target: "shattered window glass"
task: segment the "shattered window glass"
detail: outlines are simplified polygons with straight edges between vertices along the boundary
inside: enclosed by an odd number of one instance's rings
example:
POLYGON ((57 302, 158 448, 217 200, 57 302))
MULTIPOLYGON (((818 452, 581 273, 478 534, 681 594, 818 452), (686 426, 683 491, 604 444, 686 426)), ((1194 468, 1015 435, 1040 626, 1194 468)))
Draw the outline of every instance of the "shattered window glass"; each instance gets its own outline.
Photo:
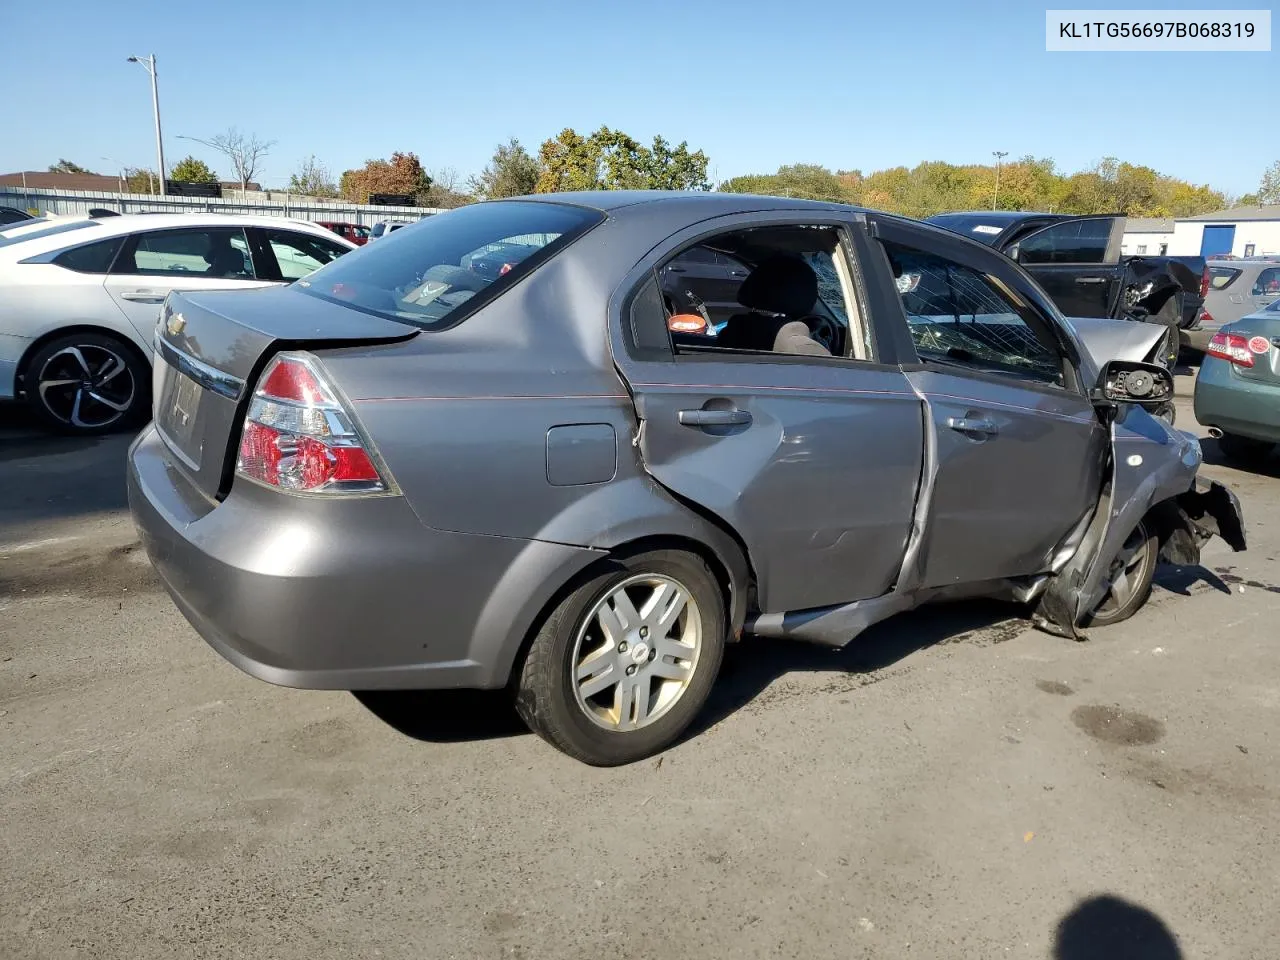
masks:
POLYGON ((916 350, 921 359, 959 364, 990 373, 1002 374, 1062 386, 1063 382, 1061 361, 1056 351, 1044 344, 1021 316, 1017 308, 990 278, 965 266, 928 253, 886 242, 884 246, 888 254, 916 350))

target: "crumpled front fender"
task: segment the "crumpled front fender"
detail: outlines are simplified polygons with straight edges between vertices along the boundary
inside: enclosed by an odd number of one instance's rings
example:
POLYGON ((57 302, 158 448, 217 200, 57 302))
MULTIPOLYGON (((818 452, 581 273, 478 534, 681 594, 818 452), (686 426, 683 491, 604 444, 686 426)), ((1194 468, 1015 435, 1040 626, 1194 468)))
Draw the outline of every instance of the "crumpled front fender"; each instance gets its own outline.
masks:
POLYGON ((1235 495, 1223 485, 1196 476, 1202 461, 1198 440, 1138 410, 1128 408, 1111 426, 1111 474, 1101 494, 1097 510, 1076 552, 1056 574, 1042 594, 1032 620, 1045 631, 1083 640, 1078 630, 1105 595, 1110 562, 1140 521, 1160 540, 1160 559, 1179 564, 1198 564, 1200 545, 1214 534, 1222 537, 1237 552, 1246 548, 1241 507, 1235 495))

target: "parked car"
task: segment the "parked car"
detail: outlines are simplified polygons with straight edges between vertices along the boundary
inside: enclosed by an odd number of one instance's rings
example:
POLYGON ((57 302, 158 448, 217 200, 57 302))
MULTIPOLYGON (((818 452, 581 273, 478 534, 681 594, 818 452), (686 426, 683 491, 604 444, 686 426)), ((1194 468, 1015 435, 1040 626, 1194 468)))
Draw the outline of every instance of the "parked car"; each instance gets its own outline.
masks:
POLYGON ((1017 261, 1034 277, 1064 313, 1076 316, 1143 320, 1164 325, 1169 333, 1165 347, 1165 361, 1171 368, 1177 363, 1181 330, 1191 327, 1199 316, 1209 285, 1209 272, 1203 258, 1141 255, 1123 256, 1119 251, 1127 218, 1121 215, 1077 216, 1005 211, 979 211, 938 214, 927 221, 986 243, 1017 261))
POLYGON ((372 226, 368 239, 370 241, 375 240, 410 225, 409 221, 379 221, 372 226))
POLYGON ((1171 372, 1147 361, 1164 334, 1149 324, 1065 318, 1018 265, 990 248, 923 223, 838 205, 720 193, 603 192, 478 203, 429 220, 390 244, 372 244, 286 288, 249 296, 174 291, 160 323, 155 419, 129 450, 128 497, 145 549, 180 609, 215 650, 252 676, 306 689, 509 687, 527 724, 568 754, 593 764, 627 763, 668 746, 704 705, 726 645, 746 632, 842 646, 872 623, 931 600, 988 594, 1031 604, 1038 626, 1065 635, 1127 618, 1145 602, 1158 559, 1197 563, 1200 542, 1217 532, 1237 550, 1245 548, 1239 504, 1228 488, 1198 480, 1199 443, 1144 412, 1172 395, 1171 372), (659 278, 670 263, 697 244, 727 253, 750 272, 737 291, 739 309, 715 338, 672 332, 659 278), (492 280, 464 268, 461 260, 484 245, 542 236, 541 248, 492 280), (812 261, 837 279, 824 288, 812 261))
POLYGON ((111 430, 147 415, 150 407, 150 358, 159 309, 170 290, 245 289, 291 282, 352 249, 354 245, 309 222, 247 215, 170 214, 58 219, 0 233, 0 400, 25 400, 44 424, 63 432, 89 434, 111 430))
POLYGON ((1201 353, 1207 351, 1210 340, 1217 334, 1224 324, 1232 323, 1247 315, 1266 307, 1280 298, 1280 264, 1268 259, 1240 259, 1226 260, 1215 258, 1209 261, 1210 282, 1203 309, 1195 324, 1183 332, 1182 341, 1183 345, 1201 353))
POLYGON ((1212 336, 1196 378, 1194 400, 1195 418, 1207 427, 1227 457, 1245 463, 1256 463, 1265 459, 1280 440, 1280 300, 1272 299, 1266 307, 1223 325, 1212 336))
POLYGON ((321 226, 332 231, 354 245, 361 246, 367 243, 371 232, 371 227, 349 222, 333 221, 315 221, 321 226))
POLYGON ((17 223, 36 219, 28 213, 15 207, 4 205, 0 205, 0 226, 17 223))

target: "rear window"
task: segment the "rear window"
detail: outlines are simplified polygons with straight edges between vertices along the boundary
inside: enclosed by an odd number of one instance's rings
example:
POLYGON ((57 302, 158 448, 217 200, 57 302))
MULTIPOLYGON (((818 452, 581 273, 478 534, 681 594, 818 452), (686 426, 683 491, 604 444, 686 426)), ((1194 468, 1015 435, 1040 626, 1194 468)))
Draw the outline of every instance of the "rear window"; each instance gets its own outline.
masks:
POLYGON ((336 260, 295 284, 307 294, 361 309, 372 314, 429 329, 445 328, 491 299, 604 218, 600 212, 553 202, 497 201, 469 205, 418 223, 414 230, 388 234, 383 243, 363 247, 336 260), (483 255, 489 251, 519 246, 532 250, 504 271, 505 260, 492 270, 494 259, 483 255))
POLYGON ((1242 272, 1242 270, 1224 267, 1210 267, 1210 287, 1214 290, 1223 290, 1230 286, 1242 272))

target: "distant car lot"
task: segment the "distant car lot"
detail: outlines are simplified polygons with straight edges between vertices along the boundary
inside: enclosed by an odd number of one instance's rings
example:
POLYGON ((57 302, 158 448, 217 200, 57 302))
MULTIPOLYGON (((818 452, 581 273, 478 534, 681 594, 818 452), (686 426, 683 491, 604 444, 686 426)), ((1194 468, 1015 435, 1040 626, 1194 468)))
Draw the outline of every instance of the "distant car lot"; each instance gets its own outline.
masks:
MULTIPOLYGON (((311 960, 319 956, 581 958, 669 949, 690 960, 745 956, 949 958, 958 955, 1048 959, 1058 925, 1118 900, 1151 911, 1177 938, 1185 957, 1269 957, 1279 932, 1268 898, 1280 849, 1280 652, 1272 629, 1280 610, 1280 459, 1247 471, 1222 465, 1213 439, 1204 439, 1209 474, 1231 485, 1245 503, 1250 551, 1206 550, 1203 572, 1162 567, 1150 609, 1079 644, 1036 632, 1001 605, 965 603, 892 619, 843 652, 753 639, 732 651, 703 723, 660 761, 606 771, 589 770, 548 750, 483 696, 322 693, 273 689, 226 667, 175 611, 139 552, 124 506, 125 433, 87 439, 48 436, 16 413, 0 421, 0 729, 0 817, 15 828, 0 832, 0 927, 6 958, 240 956, 311 960)), ((1190 377, 1178 377, 1179 423, 1192 428, 1190 377)))

